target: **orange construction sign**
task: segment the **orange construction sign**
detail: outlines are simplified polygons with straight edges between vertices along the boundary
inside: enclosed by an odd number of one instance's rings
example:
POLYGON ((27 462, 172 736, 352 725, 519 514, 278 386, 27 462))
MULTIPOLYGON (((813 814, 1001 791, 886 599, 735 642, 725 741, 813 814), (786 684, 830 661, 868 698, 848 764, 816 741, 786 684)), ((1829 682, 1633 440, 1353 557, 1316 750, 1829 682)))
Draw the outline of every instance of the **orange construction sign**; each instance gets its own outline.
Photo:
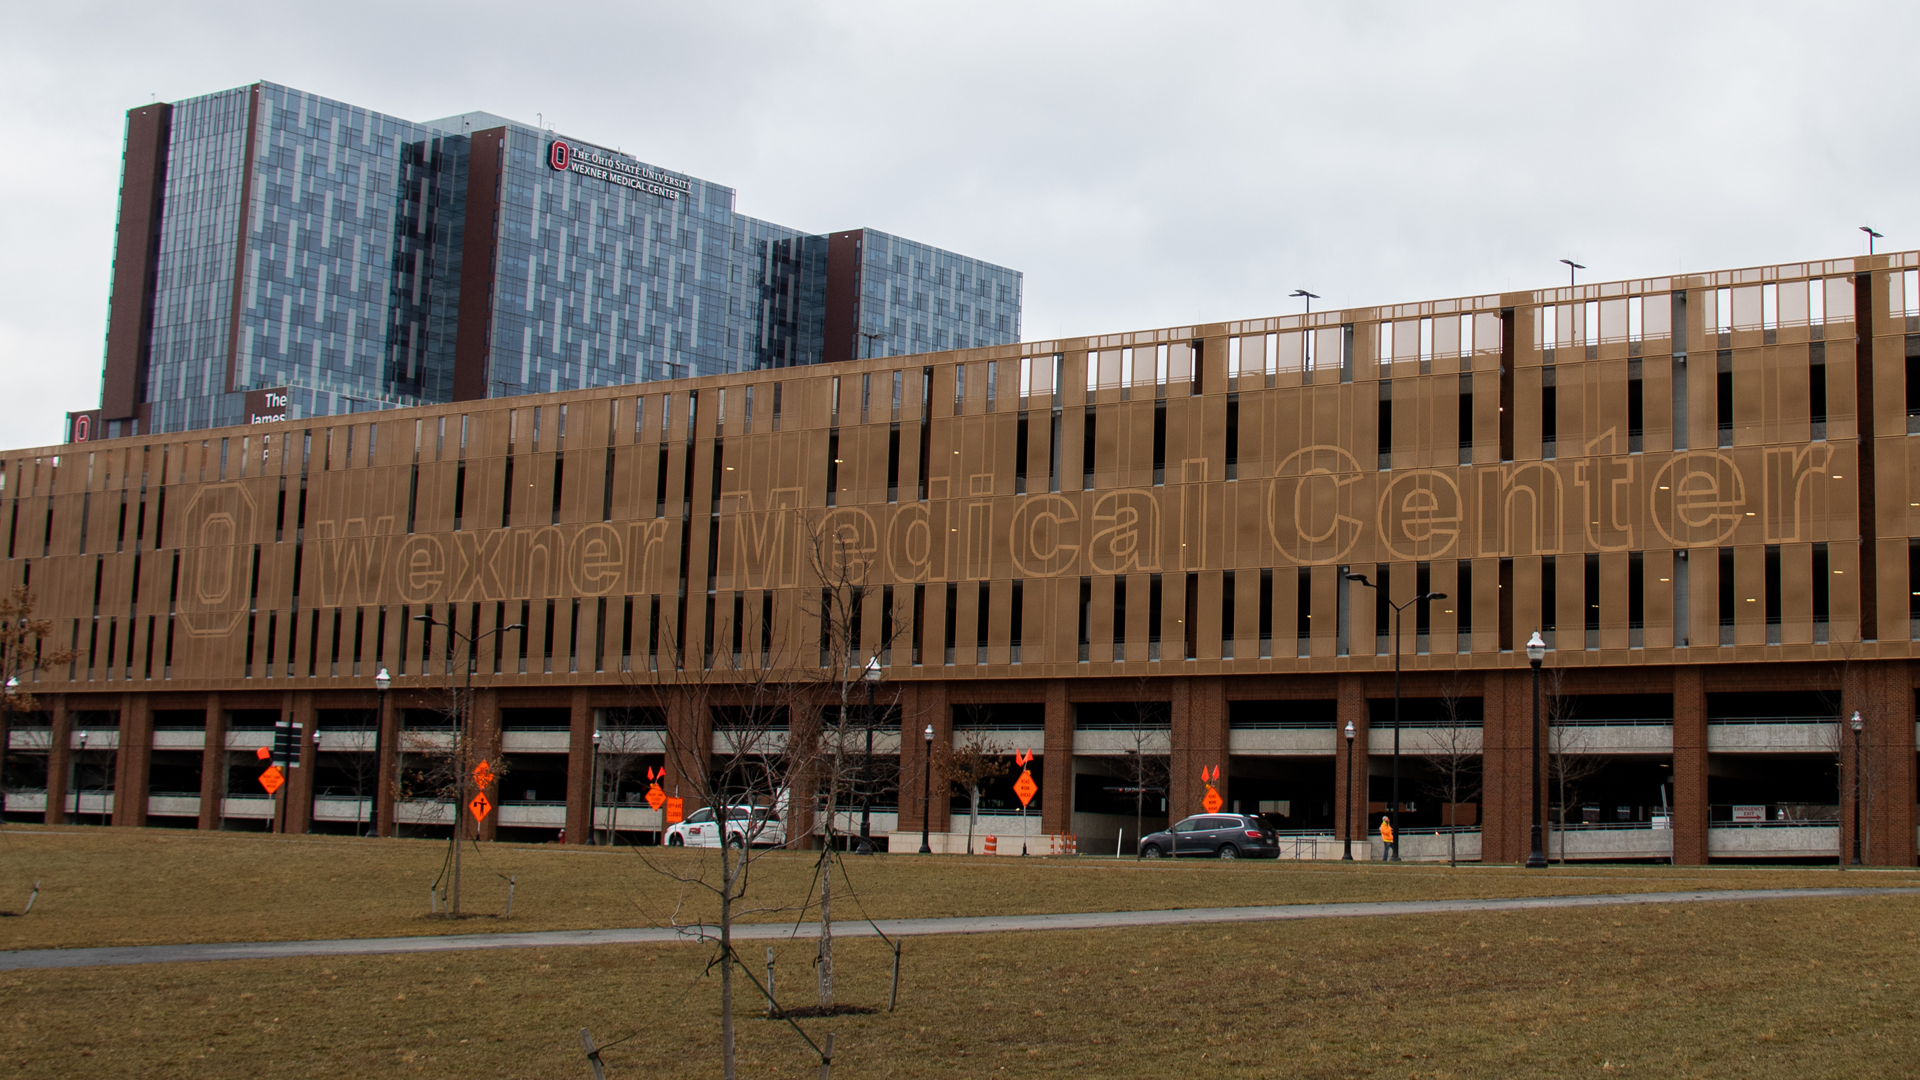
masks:
POLYGON ((1029 770, 1023 769, 1022 773, 1013 785, 1014 792, 1019 798, 1023 807, 1027 806, 1038 792, 1038 786, 1032 777, 1029 770))
POLYGON ((683 799, 675 797, 667 797, 665 801, 665 822, 670 825, 678 823, 683 820, 684 815, 683 808, 683 799))
POLYGON ((276 763, 268 767, 259 777, 259 782, 269 795, 274 795, 285 782, 285 775, 276 763))
POLYGON ((1218 813, 1222 808, 1224 804, 1223 798, 1215 788, 1209 785, 1202 802, 1203 809, 1210 814, 1218 813))
POLYGON ((484 789, 492 784, 496 777, 487 761, 481 760, 474 768, 472 774, 474 781, 479 788, 484 789))
POLYGON ((493 807, 484 793, 476 795, 467 805, 477 822, 481 822, 493 807))
POLYGON ((256 749, 256 758, 260 760, 267 760, 272 755, 268 748, 263 746, 256 749))
POLYGON ((651 785, 645 795, 645 801, 651 809, 658 811, 667 800, 664 792, 656 782, 651 785))

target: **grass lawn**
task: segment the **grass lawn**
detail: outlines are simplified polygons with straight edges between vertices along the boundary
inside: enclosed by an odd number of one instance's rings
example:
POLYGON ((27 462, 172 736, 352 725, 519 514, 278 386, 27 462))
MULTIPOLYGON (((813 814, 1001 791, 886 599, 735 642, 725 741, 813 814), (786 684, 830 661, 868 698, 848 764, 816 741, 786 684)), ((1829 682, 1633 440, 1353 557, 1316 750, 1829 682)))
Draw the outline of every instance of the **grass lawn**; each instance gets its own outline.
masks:
MULTIPOLYGON (((442 870, 446 842, 123 829, 10 826, 0 834, 0 910, 18 910, 35 879, 44 887, 31 917, 0 919, 0 949, 319 938, 655 925, 713 917, 705 892, 675 883, 645 860, 691 873, 714 867, 717 852, 496 844, 469 847, 465 859, 465 911, 488 916, 455 921, 428 917, 428 883, 442 870), (507 875, 518 878, 513 919, 493 918, 504 908, 507 875)), ((1196 861, 1146 863, 1090 857, 1050 859, 890 855, 846 860, 860 904, 849 904, 843 889, 836 917, 918 917, 1322 902, 1830 885, 1920 885, 1920 872, 1777 868, 1571 867, 1529 872, 1512 867, 1196 861)), ((815 857, 806 852, 771 852, 755 862, 753 902, 768 909, 791 908, 807 898, 815 857)), ((797 918, 790 910, 758 916, 775 922, 797 918)))
MULTIPOLYGON (((1863 1077, 1911 1075, 1920 1044, 1915 1002, 1920 993, 1920 899, 1881 897, 1313 921, 1299 923, 919 938, 907 941, 899 1012, 806 1022, 813 1036, 836 1033, 835 1079, 1069 1075, 1075 1077, 1863 1077)), ((0 973, 0 1072, 23 1076, 152 1077, 589 1077, 575 1034, 587 1026, 602 1043, 639 1032, 605 1054, 611 1078, 717 1076, 717 979, 700 977, 710 948, 676 944, 0 973)), ((787 1026, 763 1021, 742 994, 741 1076, 814 1078, 818 1066, 787 1026)), ((888 956, 879 942, 846 940, 839 949, 840 1001, 884 1006, 888 956)), ((780 947, 777 984, 794 1003, 808 1002, 810 942, 780 947)), ((759 968, 765 946, 752 943, 745 956, 759 968)))

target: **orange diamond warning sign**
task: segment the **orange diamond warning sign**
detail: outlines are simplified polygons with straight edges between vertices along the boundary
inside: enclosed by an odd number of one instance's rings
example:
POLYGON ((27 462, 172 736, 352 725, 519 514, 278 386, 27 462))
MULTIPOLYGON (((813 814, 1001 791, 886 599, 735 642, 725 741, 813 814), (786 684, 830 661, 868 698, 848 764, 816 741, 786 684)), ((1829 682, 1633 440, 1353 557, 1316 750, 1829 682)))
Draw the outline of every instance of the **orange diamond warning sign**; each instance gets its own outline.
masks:
POLYGON ((1224 800, 1217 790, 1209 785, 1202 803, 1203 809, 1210 814, 1218 813, 1224 804, 1224 800))
POLYGON ((1029 770, 1023 769, 1022 773, 1013 785, 1014 791, 1019 798, 1023 807, 1027 806, 1038 792, 1038 785, 1033 779, 1029 770))
POLYGON ((477 822, 482 821, 493 808, 485 793, 477 794, 467 805, 477 822))
POLYGON ((475 767, 472 774, 475 783, 479 788, 484 789, 492 784, 495 776, 488 762, 482 759, 475 767))
POLYGON ((259 777, 259 782, 269 795, 274 795, 285 782, 285 776, 277 764, 268 767, 259 777))
POLYGON ((645 796, 645 800, 651 809, 658 811, 665 802, 667 798, 658 784, 654 783, 650 787, 645 796))

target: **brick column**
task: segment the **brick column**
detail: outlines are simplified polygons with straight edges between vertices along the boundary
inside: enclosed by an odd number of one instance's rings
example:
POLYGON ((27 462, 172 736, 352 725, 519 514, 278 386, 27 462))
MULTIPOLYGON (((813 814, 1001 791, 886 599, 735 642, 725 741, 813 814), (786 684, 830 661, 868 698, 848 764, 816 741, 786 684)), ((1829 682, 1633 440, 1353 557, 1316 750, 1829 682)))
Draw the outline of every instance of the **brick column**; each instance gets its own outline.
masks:
POLYGON ((1527 726, 1531 721, 1530 672, 1490 671, 1482 677, 1482 787, 1480 799, 1481 860, 1484 864, 1522 862, 1530 851, 1528 808, 1531 792, 1528 776, 1531 744, 1527 726))
POLYGON ((44 820, 47 825, 66 824, 66 808, 70 802, 69 772, 72 766, 72 725, 66 695, 49 695, 52 701, 47 784, 47 808, 44 820))
MULTIPOLYGON (((592 797, 592 773, 594 749, 592 744, 593 718, 588 688, 578 687, 573 692, 570 704, 570 714, 565 839, 568 844, 588 843, 591 827, 590 804, 592 797)), ((669 796, 677 794, 674 784, 675 778, 670 764, 669 776, 662 786, 669 796)), ((674 741, 671 732, 668 738, 670 763, 674 741)), ((675 721, 671 709, 667 720, 670 731, 675 721)))
POLYGON ((211 692, 207 696, 204 708, 204 733, 198 828, 204 830, 216 830, 221 827, 227 768, 226 739, 227 730, 226 713, 219 693, 211 692))
POLYGON ((295 751, 298 767, 288 770, 288 780, 282 790, 286 800, 284 815, 284 831, 289 834, 303 834, 311 831, 315 786, 313 777, 316 764, 314 737, 316 729, 312 692, 301 691, 293 694, 289 718, 298 727, 295 733, 298 740, 295 751))
POLYGON ((1709 790, 1707 704, 1701 669, 1697 666, 1681 666, 1674 669, 1673 688, 1672 843, 1675 863, 1679 865, 1704 865, 1708 862, 1709 790))
POLYGON ((1074 719, 1064 680, 1049 680, 1045 685, 1045 727, 1042 757, 1044 765, 1040 832, 1047 834, 1073 833, 1072 817, 1075 777, 1074 739, 1074 719))
MULTIPOLYGON (((502 738, 497 692, 489 687, 474 690, 470 728, 471 748, 469 769, 483 759, 493 765, 496 773, 503 772, 500 766, 502 738)), ((488 841, 496 840, 501 783, 497 781, 485 793, 497 808, 479 822, 475 831, 478 839, 488 841)), ((468 800, 479 790, 468 783, 468 800)), ((575 689, 576 700, 585 693, 585 689, 575 689)), ((470 813, 464 805, 458 808, 459 813, 470 813)), ((589 730, 591 732, 591 710, 588 710, 589 730)))
MULTIPOLYGON (((947 707, 944 683, 908 684, 902 690, 899 735, 900 743, 899 830, 904 833, 921 829, 923 790, 926 786, 926 726, 934 727, 934 752, 930 795, 926 800, 929 832, 947 832, 950 813, 950 784, 946 758, 938 748, 952 746, 951 710, 947 707)), ((897 848, 893 850, 918 851, 917 839, 911 848, 897 848)))
POLYGON ((1338 676, 1336 721, 1335 786, 1336 840, 1352 839, 1356 859, 1368 858, 1367 833, 1366 829, 1369 782, 1369 718, 1364 691, 1364 676, 1355 673, 1338 676), (1348 723, 1354 724, 1355 736, 1349 749, 1344 729, 1348 723), (1349 791, 1349 775, 1353 790, 1349 791))
POLYGON ((390 691, 379 695, 378 739, 374 808, 377 836, 392 837, 396 835, 395 811, 397 798, 398 770, 401 748, 401 702, 390 691))
MULTIPOLYGON (((818 791, 820 771, 816 763, 805 760, 788 776, 789 804, 785 812, 787 845, 788 849, 812 849, 814 842, 813 830, 816 823, 814 792, 818 791)), ((788 737, 792 745, 800 747, 818 747, 821 734, 819 709, 813 697, 801 693, 789 704, 789 724, 788 737)), ((670 776, 661 782, 664 790, 671 794, 675 789, 671 772, 673 741, 668 739, 670 776)))
POLYGON ((1872 848, 1867 860, 1875 865, 1915 866, 1916 860, 1916 779, 1916 756, 1913 673, 1909 661, 1895 660, 1874 665, 1874 707, 1868 727, 1868 784, 1871 824, 1867 835, 1872 848))
POLYGON ((1175 785, 1186 784, 1186 797, 1181 803, 1181 816, 1203 812, 1207 786, 1200 779, 1200 770, 1219 768, 1220 778, 1215 786, 1224 799, 1228 794, 1228 715, 1224 681, 1215 675, 1177 680, 1184 685, 1185 708, 1174 712, 1171 745, 1184 751, 1184 760, 1176 753, 1173 777, 1175 785))
POLYGON ((1170 821, 1177 821, 1186 816, 1200 812, 1204 791, 1198 780, 1201 756, 1193 745, 1182 738, 1190 726, 1191 680, 1186 678, 1170 678, 1145 682, 1145 694, 1150 698, 1165 696, 1168 701, 1169 741, 1168 768, 1168 805, 1170 821))
POLYGON ((115 826, 145 826, 152 737, 151 713, 146 694, 122 694, 118 748, 116 762, 112 822, 115 826))

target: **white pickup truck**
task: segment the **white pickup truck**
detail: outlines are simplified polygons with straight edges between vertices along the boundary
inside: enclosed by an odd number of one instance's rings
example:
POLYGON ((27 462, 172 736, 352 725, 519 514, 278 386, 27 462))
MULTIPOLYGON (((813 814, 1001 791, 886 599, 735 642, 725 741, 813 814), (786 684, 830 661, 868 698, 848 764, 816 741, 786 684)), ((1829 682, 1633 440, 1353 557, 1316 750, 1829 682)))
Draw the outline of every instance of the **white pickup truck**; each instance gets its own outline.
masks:
MULTIPOLYGON (((752 807, 737 806, 726 809, 725 841, 735 847, 779 847, 785 844, 784 824, 776 808, 760 806, 752 807)), ((683 820, 668 827, 664 841, 667 846, 717 847, 721 844, 722 830, 714 808, 703 808, 688 814, 683 820)))

